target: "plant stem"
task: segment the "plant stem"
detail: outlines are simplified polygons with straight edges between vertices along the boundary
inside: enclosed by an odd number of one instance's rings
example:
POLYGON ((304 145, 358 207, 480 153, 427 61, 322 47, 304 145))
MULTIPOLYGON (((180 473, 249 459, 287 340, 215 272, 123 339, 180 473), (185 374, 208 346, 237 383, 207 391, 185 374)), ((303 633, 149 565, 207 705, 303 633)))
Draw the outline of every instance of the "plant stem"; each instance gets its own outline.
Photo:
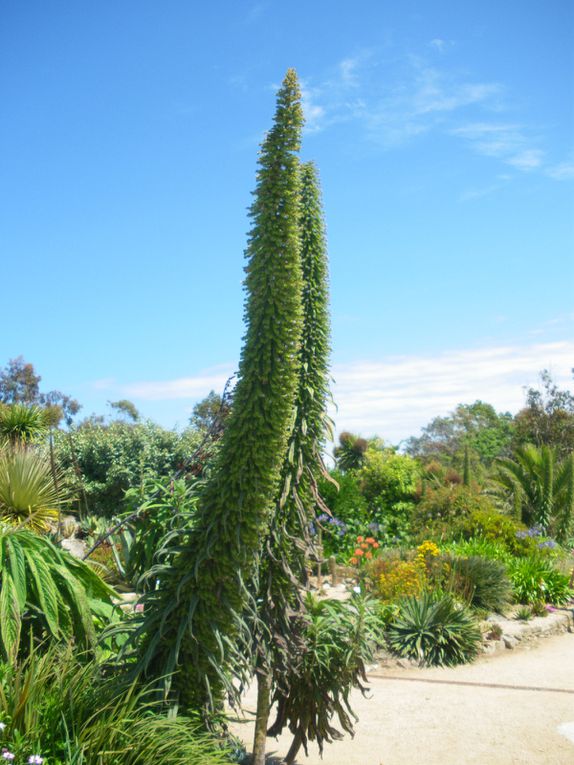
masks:
POLYGON ((254 739, 252 765, 265 765, 265 760, 266 741, 270 706, 271 677, 269 672, 261 672, 257 674, 257 683, 258 689, 254 739))

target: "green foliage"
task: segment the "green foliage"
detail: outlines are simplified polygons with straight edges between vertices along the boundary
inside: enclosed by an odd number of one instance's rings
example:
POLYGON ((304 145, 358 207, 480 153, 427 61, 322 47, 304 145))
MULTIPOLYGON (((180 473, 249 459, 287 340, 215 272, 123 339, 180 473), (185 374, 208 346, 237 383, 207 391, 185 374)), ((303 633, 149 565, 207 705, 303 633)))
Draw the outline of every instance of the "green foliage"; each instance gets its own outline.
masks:
POLYGON ((506 565, 498 561, 477 556, 462 558, 454 557, 448 561, 451 574, 450 588, 452 592, 462 598, 472 607, 489 612, 504 613, 512 599, 512 589, 510 581, 506 573, 506 565))
POLYGON ((36 531, 47 531, 50 523, 58 519, 58 509, 62 504, 62 498, 54 481, 54 475, 48 457, 40 452, 27 449, 20 446, 6 448, 0 451, 0 522, 7 524, 18 525, 22 524, 36 531))
POLYGON ((184 717, 166 718, 148 690, 134 687, 121 688, 113 678, 106 678, 95 661, 80 661, 73 650, 69 647, 58 650, 53 648, 41 654, 35 651, 22 663, 0 664, 0 720, 7 726, 0 734, 0 745, 15 755, 18 763, 27 762, 30 755, 42 755, 47 765, 156 765, 161 762, 171 765, 220 765, 230 762, 229 752, 198 728, 198 722, 184 717))
POLYGON ((126 497, 127 510, 126 517, 130 519, 110 538, 118 572, 123 580, 128 583, 138 592, 144 592, 151 587, 155 587, 154 564, 158 562, 158 555, 171 537, 180 538, 182 529, 189 530, 192 524, 197 502, 197 487, 185 479, 148 479, 142 492, 136 489, 128 490, 126 497))
POLYGON ((533 604, 539 602, 560 605, 568 601, 572 595, 572 591, 569 586, 569 578, 554 568, 550 562, 537 555, 533 555, 528 557, 516 558, 508 565, 508 571, 512 585, 515 599, 520 603, 527 604, 533 604))
POLYGON ((286 675, 278 678, 279 685, 273 698, 277 703, 277 717, 268 732, 268 736, 278 736, 286 726, 307 751, 308 740, 316 741, 322 752, 323 743, 342 738, 342 733, 333 726, 333 719, 337 721, 344 732, 352 734, 355 716, 350 706, 350 694, 354 687, 365 693, 365 663, 371 659, 373 645, 382 640, 378 606, 359 597, 349 602, 329 601, 314 601, 309 597, 307 608, 309 622, 304 626, 302 651, 295 659, 286 675))
POLYGON ((130 401, 126 399, 122 399, 115 402, 109 402, 110 407, 115 410, 121 415, 126 416, 131 422, 136 422, 140 419, 140 415, 135 405, 130 401))
POLYGON ((369 514, 366 500, 361 491, 358 478, 352 473, 343 473, 338 470, 331 470, 329 478, 322 477, 319 482, 319 491, 327 506, 331 511, 333 516, 347 524, 356 523, 360 524, 362 529, 369 521, 369 514))
POLYGON ((27 405, 17 403, 9 405, 0 405, 0 444, 5 440, 12 445, 24 445, 40 440, 46 435, 48 430, 46 412, 37 405, 27 405))
POLYGON ((95 640, 94 617, 108 614, 112 610, 111 599, 114 593, 90 567, 54 545, 48 539, 21 528, 13 529, 0 525, 0 650, 5 659, 13 661, 20 651, 25 651, 33 639, 40 641, 48 639, 58 641, 74 638, 78 647, 85 649, 93 648, 95 640))
POLYGON ((481 641, 481 633, 470 611, 458 603, 449 595, 435 595, 425 592, 419 597, 410 597, 401 602, 399 616, 390 623, 387 632, 388 645, 397 655, 418 660, 422 666, 451 666, 468 662, 475 658, 478 653, 481 641))
POLYGON ((543 446, 553 448, 556 452, 558 460, 563 459, 574 452, 574 396, 569 390, 560 390, 547 370, 543 370, 540 375, 541 383, 540 388, 529 388, 526 395, 526 406, 516 415, 513 442, 514 449, 520 448, 525 444, 532 444, 539 448, 543 446))
POLYGON ((57 457, 66 473, 68 484, 74 487, 75 492, 80 499, 80 510, 82 515, 94 514, 111 517, 123 511, 125 491, 134 488, 141 488, 149 475, 160 477, 171 477, 176 471, 185 467, 186 461, 201 441, 199 434, 189 430, 180 435, 174 431, 168 431, 149 421, 136 424, 118 421, 105 425, 87 422, 69 433, 59 432, 55 434, 55 449, 57 457))
POLYGON ((57 425, 63 417, 69 425, 80 408, 80 404, 69 396, 58 391, 51 391, 47 393, 41 393, 39 385, 42 377, 37 375, 32 364, 28 363, 21 356, 9 361, 5 368, 0 369, 0 403, 11 404, 37 405, 44 409, 51 425, 57 425))
POLYGON ((411 456, 398 454, 392 449, 380 449, 371 445, 366 452, 364 465, 358 473, 358 477, 364 497, 372 508, 379 507, 384 510, 391 509, 396 503, 407 501, 413 498, 416 490, 419 477, 419 468, 417 463, 411 456))
POLYGON ((299 168, 297 156, 303 119, 296 73, 290 69, 278 94, 274 124, 265 139, 260 154, 255 197, 251 210, 252 226, 247 249, 245 318, 247 327, 233 403, 219 451, 204 488, 194 526, 176 559, 159 574, 160 587, 146 596, 140 666, 153 678, 165 678, 179 665, 181 669, 174 681, 182 707, 206 710, 220 705, 224 690, 236 695, 230 676, 245 677, 249 669, 250 633, 242 615, 251 603, 246 584, 257 574, 261 542, 267 535, 276 500, 293 417, 293 410, 298 382, 298 354, 302 323, 302 287, 299 226, 299 168))
POLYGON ((438 417, 422 430, 422 434, 419 438, 411 437, 407 443, 407 453, 426 461, 436 459, 443 464, 462 470, 464 463, 466 450, 471 463, 474 459, 474 472, 478 472, 481 466, 489 466, 496 457, 507 455, 509 451, 513 428, 513 421, 510 413, 497 413, 491 405, 481 401, 469 405, 459 404, 451 414, 445 417, 438 417))
POLYGON ((570 454, 559 464, 555 451, 550 447, 544 446, 537 448, 530 444, 517 449, 513 459, 498 460, 498 473, 495 479, 499 489, 498 496, 506 500, 507 505, 518 509, 522 521, 529 525, 539 525, 545 532, 552 528, 559 542, 566 539, 570 532, 574 519, 574 454, 570 454))
POLYGON ((536 539, 526 534, 526 526, 513 518, 493 510, 475 510, 455 524, 453 528, 453 536, 466 540, 478 538, 501 545, 512 555, 517 556, 530 554, 536 550, 536 539))
POLYGON ((368 443, 365 439, 348 432, 342 432, 339 436, 339 446, 335 447, 334 454, 338 471, 345 473, 360 469, 363 465, 365 461, 365 454, 368 447, 368 443))
POLYGON ((477 493, 473 488, 458 484, 454 484, 427 490, 412 513, 412 521, 413 531, 427 537, 431 536, 448 539, 453 537, 456 533, 455 524, 459 524, 478 511, 489 512, 493 510, 490 500, 485 496, 477 493))
POLYGON ((469 538, 449 543, 444 546, 444 552, 454 557, 466 558, 471 557, 480 557, 488 560, 499 561, 503 563, 508 563, 512 556, 505 544, 495 539, 488 539, 482 536, 472 536, 469 538))

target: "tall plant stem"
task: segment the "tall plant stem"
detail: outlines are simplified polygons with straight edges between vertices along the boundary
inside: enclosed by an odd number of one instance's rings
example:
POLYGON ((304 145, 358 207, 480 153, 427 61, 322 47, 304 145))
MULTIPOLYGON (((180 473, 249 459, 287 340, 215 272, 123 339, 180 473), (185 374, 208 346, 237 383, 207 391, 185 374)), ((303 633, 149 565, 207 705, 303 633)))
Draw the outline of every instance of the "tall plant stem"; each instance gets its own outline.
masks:
POLYGON ((265 757, 267 730, 271 704, 270 697, 272 684, 270 672, 261 671, 257 675, 257 702, 253 750, 252 765, 265 765, 265 757))

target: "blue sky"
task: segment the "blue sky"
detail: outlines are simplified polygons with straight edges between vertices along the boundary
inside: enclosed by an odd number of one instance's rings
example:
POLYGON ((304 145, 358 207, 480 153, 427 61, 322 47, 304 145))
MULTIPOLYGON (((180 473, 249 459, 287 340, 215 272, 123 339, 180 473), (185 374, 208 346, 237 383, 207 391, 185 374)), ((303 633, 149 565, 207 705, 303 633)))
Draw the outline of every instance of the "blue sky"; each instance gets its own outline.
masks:
POLYGON ((169 427, 185 425, 194 403, 234 372, 241 346, 243 253, 249 224, 246 213, 254 186, 258 145, 273 116, 275 89, 289 66, 296 67, 302 83, 307 121, 302 156, 317 161, 322 180, 331 265, 333 372, 338 426, 398 442, 459 403, 481 398, 506 411, 521 407, 524 386, 535 383, 538 371, 549 366, 560 384, 571 387, 570 367, 574 366, 574 4, 564 0, 464 3, 447 1, 213 2, 208 5, 181 0, 78 3, 3 0, 0 4, 0 250, 2 262, 4 323, 0 337, 0 366, 19 354, 35 365, 46 389, 58 388, 81 400, 84 414, 106 412, 106 401, 129 397, 145 415, 169 427))

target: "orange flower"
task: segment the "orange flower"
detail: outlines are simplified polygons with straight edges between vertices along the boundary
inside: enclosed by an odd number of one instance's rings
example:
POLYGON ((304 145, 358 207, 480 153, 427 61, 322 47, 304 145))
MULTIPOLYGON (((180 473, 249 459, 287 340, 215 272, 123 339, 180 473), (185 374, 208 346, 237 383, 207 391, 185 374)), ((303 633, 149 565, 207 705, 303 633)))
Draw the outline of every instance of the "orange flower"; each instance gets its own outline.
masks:
POLYGON ((368 559, 370 559, 374 556, 372 556, 372 552, 369 551, 365 553, 365 557, 368 559))
POLYGON ((357 541, 358 543, 362 543, 364 541, 364 537, 362 536, 357 536, 357 541))
POLYGON ((378 542, 374 542, 373 544, 373 548, 376 549, 380 547, 378 546, 380 546, 378 542))
POLYGON ((367 543, 363 543, 361 546, 362 549, 367 550, 369 549, 369 545, 367 543))
POLYGON ((369 537, 365 539, 366 542, 372 545, 375 544, 375 539, 371 537, 369 537))
POLYGON ((350 564, 352 565, 356 565, 358 563, 358 559, 356 557, 352 557, 350 560, 350 564))
POLYGON ((364 555, 364 551, 362 549, 358 548, 354 551, 354 555, 359 557, 364 555))

